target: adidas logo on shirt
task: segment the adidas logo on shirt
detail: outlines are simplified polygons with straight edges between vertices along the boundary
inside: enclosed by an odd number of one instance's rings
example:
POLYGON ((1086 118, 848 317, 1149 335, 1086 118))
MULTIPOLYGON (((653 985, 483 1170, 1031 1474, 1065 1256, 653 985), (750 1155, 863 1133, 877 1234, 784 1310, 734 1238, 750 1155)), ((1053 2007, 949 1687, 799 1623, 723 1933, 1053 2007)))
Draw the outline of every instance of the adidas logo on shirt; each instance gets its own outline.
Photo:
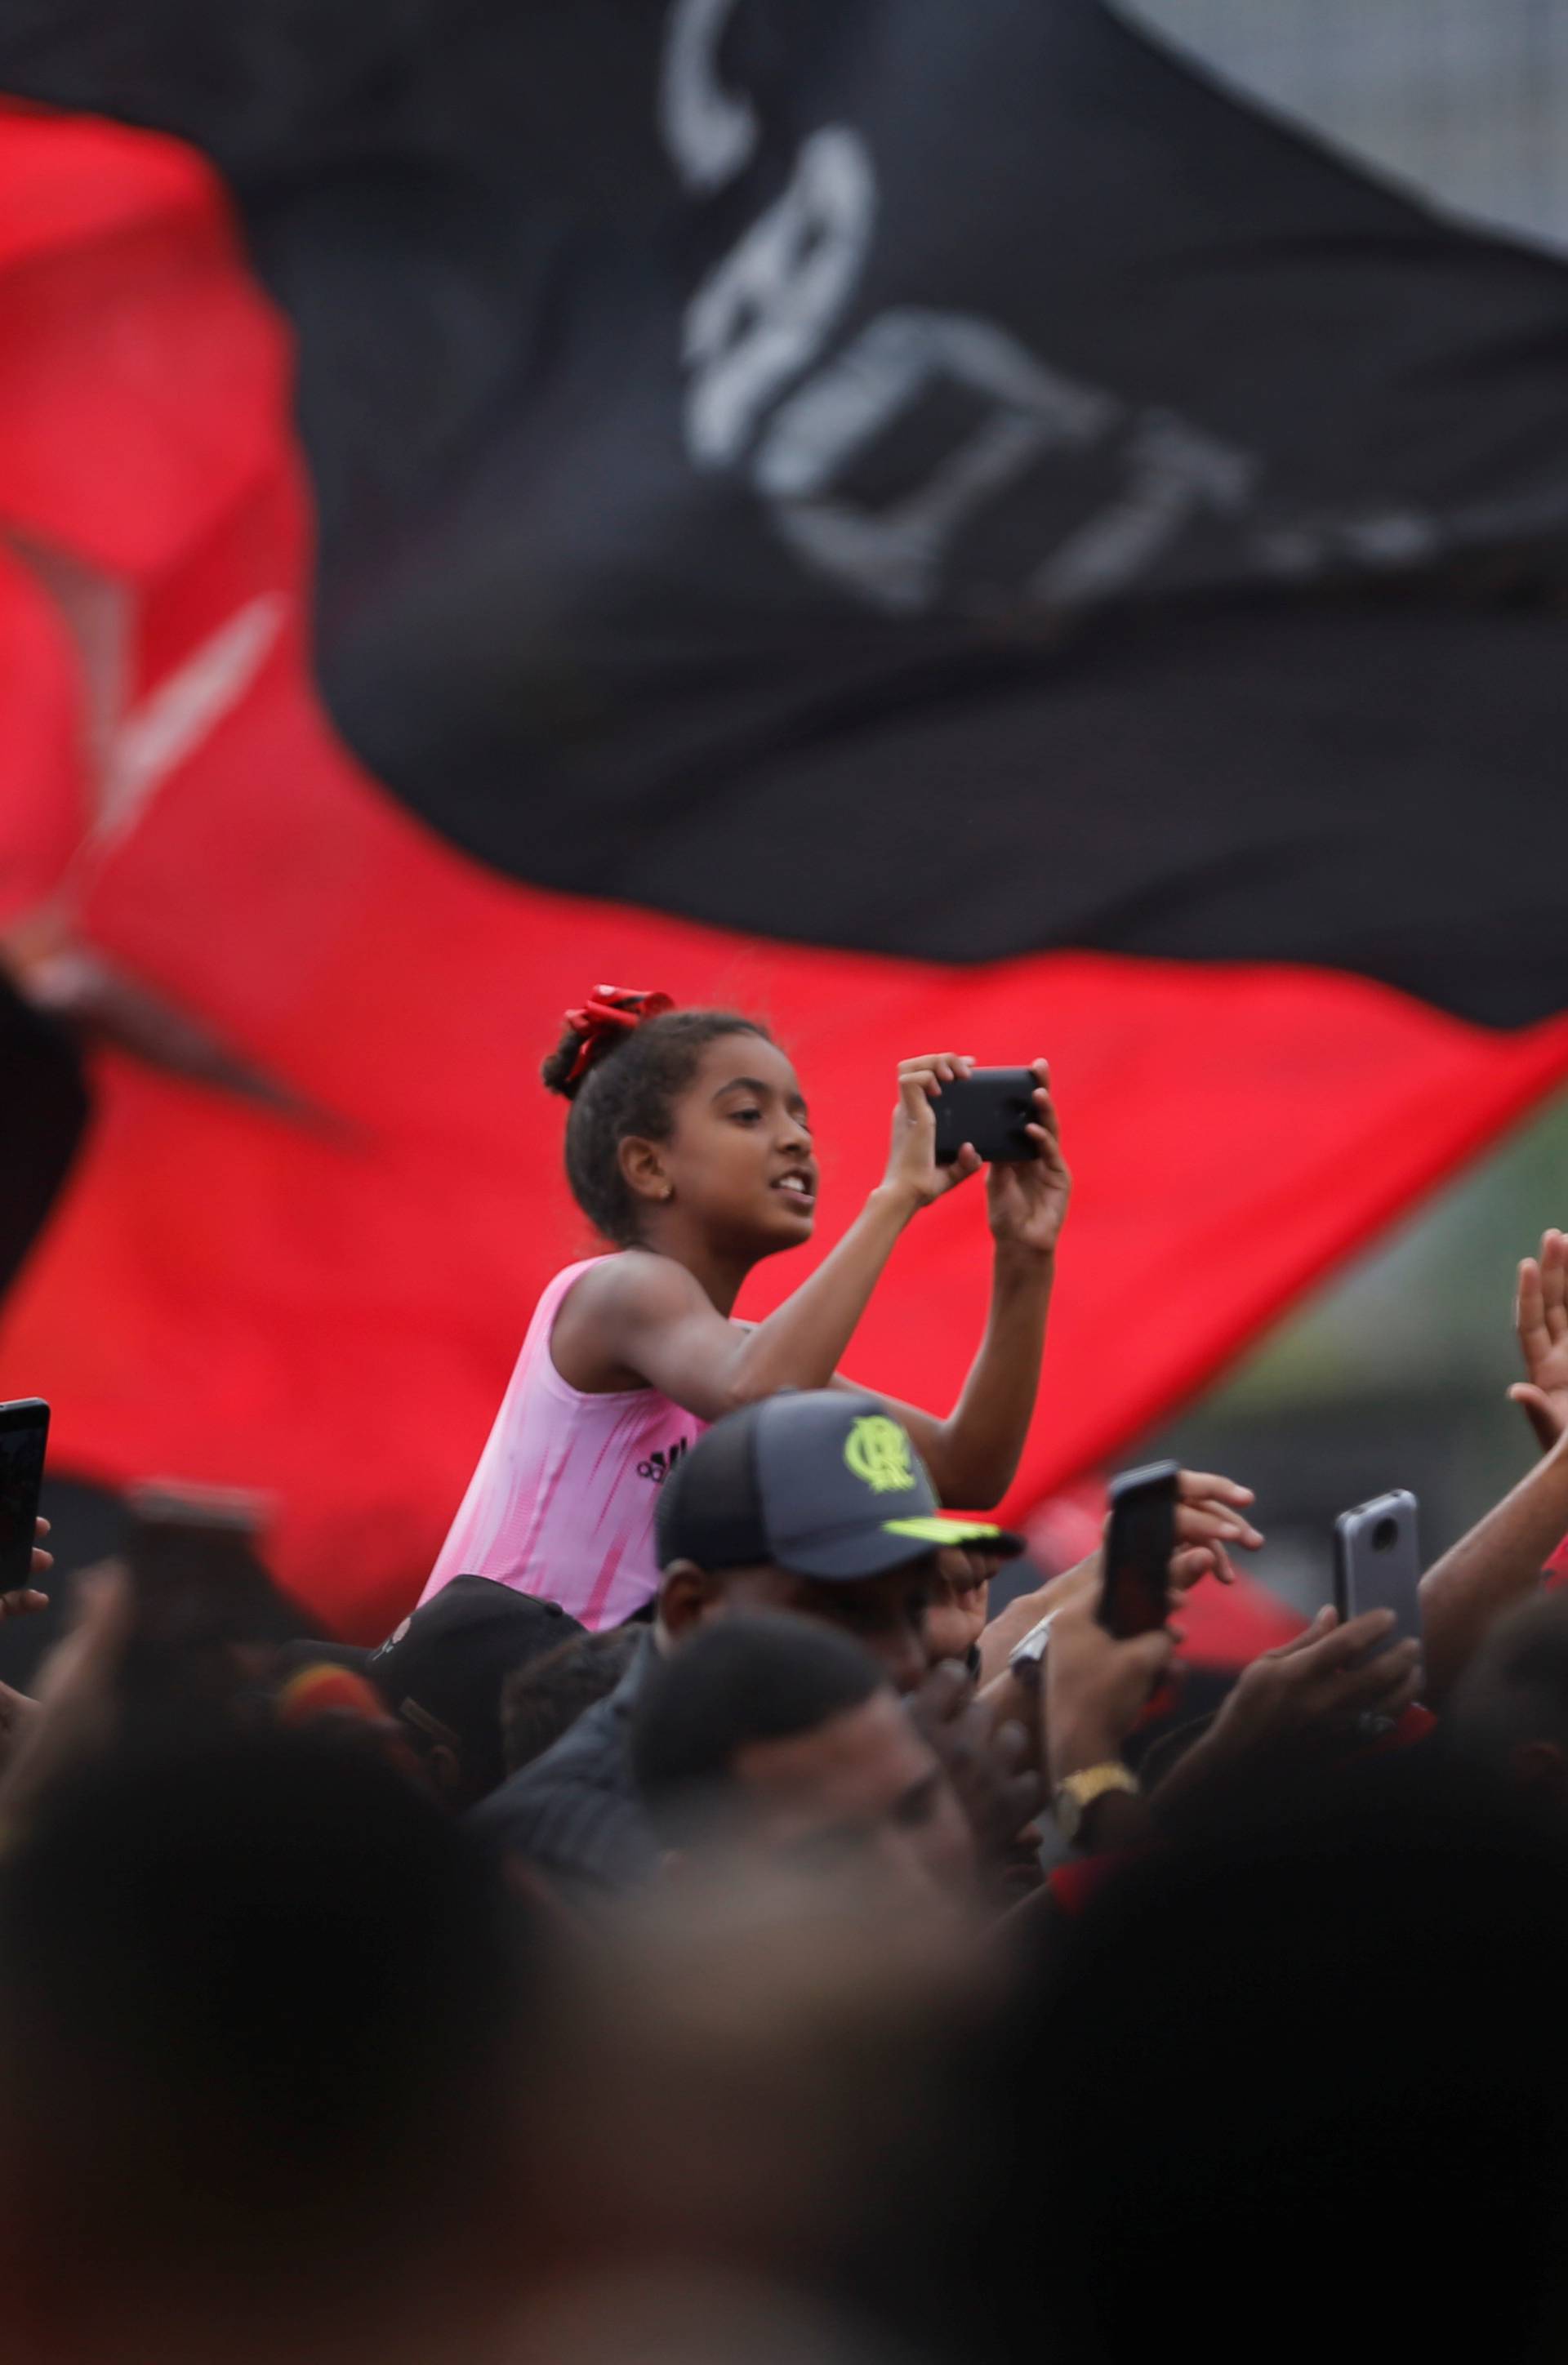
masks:
POLYGON ((676 1441, 667 1451, 656 1450, 637 1464, 638 1475, 661 1485, 676 1468, 680 1458, 690 1450, 691 1440, 681 1439, 676 1441))

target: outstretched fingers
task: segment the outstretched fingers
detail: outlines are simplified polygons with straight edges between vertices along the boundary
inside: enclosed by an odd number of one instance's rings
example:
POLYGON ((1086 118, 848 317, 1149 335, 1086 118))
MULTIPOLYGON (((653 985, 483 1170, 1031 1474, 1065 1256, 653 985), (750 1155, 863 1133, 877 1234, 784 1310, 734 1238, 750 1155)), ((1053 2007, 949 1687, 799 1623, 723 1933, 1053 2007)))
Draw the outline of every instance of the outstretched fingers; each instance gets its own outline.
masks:
POLYGON ((1518 1265, 1515 1311, 1516 1330, 1528 1368, 1532 1368, 1550 1350, 1551 1337, 1546 1321, 1542 1266, 1538 1258, 1526 1256, 1518 1265))
POLYGON ((1216 1541, 1223 1544, 1237 1543, 1250 1551, 1260 1549, 1265 1538, 1246 1515, 1255 1498, 1252 1491, 1217 1474, 1184 1471, 1178 1474, 1176 1520, 1177 1536, 1182 1541, 1216 1541))
POLYGON ((1553 1346, 1568 1342, 1568 1237, 1560 1229, 1551 1228, 1543 1235, 1539 1267, 1541 1306, 1546 1328, 1553 1346))
POLYGON ((1252 1490, 1220 1474, 1183 1469, 1178 1472, 1177 1489, 1181 1500, 1215 1499, 1226 1502, 1238 1508, 1250 1505, 1256 1498, 1252 1490))
POLYGON ((1250 1522, 1222 1503, 1210 1500, 1178 1504, 1175 1514, 1175 1531, 1179 1543, 1204 1543, 1237 1544, 1249 1551, 1258 1549, 1264 1541, 1260 1533, 1250 1522))

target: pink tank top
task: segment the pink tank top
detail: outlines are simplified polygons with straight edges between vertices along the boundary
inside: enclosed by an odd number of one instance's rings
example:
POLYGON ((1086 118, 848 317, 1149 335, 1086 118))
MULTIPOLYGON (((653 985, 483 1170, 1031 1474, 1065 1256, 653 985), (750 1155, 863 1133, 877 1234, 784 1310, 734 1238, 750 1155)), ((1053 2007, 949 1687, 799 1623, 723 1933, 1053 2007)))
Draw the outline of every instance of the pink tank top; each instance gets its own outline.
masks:
POLYGON ((552 1362, 551 1339, 558 1309, 577 1279, 600 1259, 576 1261, 555 1276, 539 1300, 486 1447, 423 1594, 423 1603, 460 1573, 483 1575, 561 1605, 592 1631, 621 1623, 653 1598, 659 1582, 653 1528, 659 1486, 707 1425, 653 1388, 585 1395, 566 1384, 552 1362))

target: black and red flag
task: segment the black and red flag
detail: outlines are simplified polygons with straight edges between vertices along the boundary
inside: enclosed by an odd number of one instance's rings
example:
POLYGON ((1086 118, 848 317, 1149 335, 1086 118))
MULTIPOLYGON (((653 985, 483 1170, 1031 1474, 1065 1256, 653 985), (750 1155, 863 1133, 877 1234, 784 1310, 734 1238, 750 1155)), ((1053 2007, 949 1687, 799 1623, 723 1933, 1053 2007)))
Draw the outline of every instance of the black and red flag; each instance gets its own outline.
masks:
MULTIPOLYGON (((1091 0, 574 0, 571 8, 457 1, 0 1, 0 927, 17 974, 87 1023, 96 1110, 85 1149, 6 1312, 0 1387, 53 1396, 59 1461, 110 1483, 152 1469, 274 1489, 284 1572, 343 1626, 373 1631, 410 1598, 459 1496, 539 1285, 580 1243, 534 1068, 562 1011, 601 974, 765 1011, 794 1051, 825 1124, 828 1238, 879 1171, 892 1058, 939 1040, 993 1059, 1049 1051, 1081 1190, 1020 1508, 1191 1391, 1307 1283, 1568 1074, 1568 967, 1555 847, 1568 490, 1568 270, 1439 219, 1204 82, 1091 0)), ((864 1378, 940 1398, 967 1361, 982 1302, 984 1238, 961 1200, 912 1234, 854 1358, 864 1378)))

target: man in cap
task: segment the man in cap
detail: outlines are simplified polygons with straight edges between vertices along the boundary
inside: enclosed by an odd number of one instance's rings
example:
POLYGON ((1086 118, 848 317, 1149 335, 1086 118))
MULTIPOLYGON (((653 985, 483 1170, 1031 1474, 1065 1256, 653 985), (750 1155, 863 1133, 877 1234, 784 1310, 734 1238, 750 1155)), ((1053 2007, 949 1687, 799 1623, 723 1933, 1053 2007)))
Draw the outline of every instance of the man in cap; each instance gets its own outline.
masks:
POLYGON ((839 1389, 781 1394, 728 1416, 702 1436, 664 1486, 656 1530, 662 1575, 655 1628, 619 1686, 541 1758, 502 1785, 477 1810, 474 1821, 497 1844, 565 1889, 588 1894, 629 1887, 657 1866, 660 1847, 636 1792, 629 1740, 633 1710, 656 1659, 715 1619, 733 1612, 779 1612, 818 1619, 846 1632, 879 1662, 898 1691, 913 1691, 931 1664, 924 1623, 936 1590, 936 1554, 944 1546, 972 1545, 1006 1558, 1023 1551, 1023 1541, 987 1522, 946 1517, 908 1434, 876 1397, 839 1389))
POLYGON ((942 1762, 869 1654, 817 1619, 751 1613, 719 1620, 652 1667, 631 1721, 632 1757, 641 1797, 664 1845, 676 1854, 740 1844, 784 1867, 849 1871, 861 1896, 867 1883, 909 1908, 972 1898, 976 1874, 973 1836, 942 1762))

